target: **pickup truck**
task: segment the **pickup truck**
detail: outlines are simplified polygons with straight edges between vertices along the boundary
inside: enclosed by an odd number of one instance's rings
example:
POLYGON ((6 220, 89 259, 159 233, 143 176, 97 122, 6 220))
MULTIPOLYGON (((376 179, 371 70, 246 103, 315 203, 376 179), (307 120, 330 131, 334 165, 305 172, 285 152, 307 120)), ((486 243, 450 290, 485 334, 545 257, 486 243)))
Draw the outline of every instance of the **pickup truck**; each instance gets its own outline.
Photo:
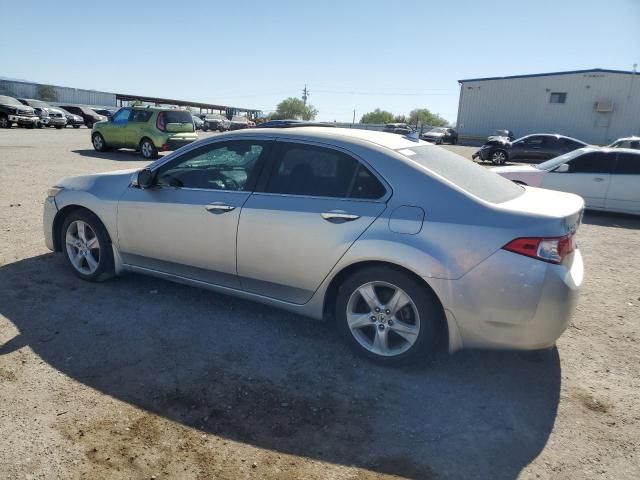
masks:
POLYGON ((38 117, 35 113, 32 107, 24 105, 16 99, 10 96, 0 95, 0 128, 11 128, 13 123, 30 128, 34 128, 38 121, 38 117))

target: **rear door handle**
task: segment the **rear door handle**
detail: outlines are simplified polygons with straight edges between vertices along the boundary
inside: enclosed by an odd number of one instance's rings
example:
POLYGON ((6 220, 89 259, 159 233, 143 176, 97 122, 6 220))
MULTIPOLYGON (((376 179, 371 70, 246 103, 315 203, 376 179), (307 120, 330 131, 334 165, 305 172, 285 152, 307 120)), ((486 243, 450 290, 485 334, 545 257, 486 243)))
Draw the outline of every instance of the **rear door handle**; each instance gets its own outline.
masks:
POLYGON ((358 215, 350 214, 342 210, 331 210, 333 211, 325 212, 321 213, 322 218, 328 221, 332 221, 339 220, 346 222, 355 220, 361 217, 358 215))
POLYGON ((235 208, 234 206, 228 205, 221 202, 217 202, 215 203, 209 204, 205 206, 206 210, 212 213, 225 213, 234 210, 235 208))

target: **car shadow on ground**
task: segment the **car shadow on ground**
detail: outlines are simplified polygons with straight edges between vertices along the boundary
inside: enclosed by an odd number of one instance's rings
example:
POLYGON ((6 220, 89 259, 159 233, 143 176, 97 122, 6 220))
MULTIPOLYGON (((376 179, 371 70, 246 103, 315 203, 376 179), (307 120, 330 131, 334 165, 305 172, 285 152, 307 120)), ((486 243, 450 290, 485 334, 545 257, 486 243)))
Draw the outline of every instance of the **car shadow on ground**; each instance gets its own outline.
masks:
MULTIPOLYGON (((477 478, 512 479, 542 451, 553 427, 558 407, 561 375, 557 349, 528 353, 471 351, 437 357, 433 363, 407 368, 383 368, 357 356, 334 334, 330 323, 317 322, 260 305, 148 277, 130 275, 99 284, 83 282, 70 273, 61 255, 47 254, 0 266, 0 313, 15 325, 20 334, 0 347, 0 355, 8 355, 26 345, 61 373, 101 392, 194 429, 274 451, 410 478, 477 478)), ((103 412, 97 411, 93 420, 105 435, 103 412)), ((82 432, 73 441, 81 442, 89 436, 82 432)))
POLYGON ((593 211, 589 211, 585 211, 583 218, 583 223, 591 225, 630 229, 640 229, 640 215, 634 215, 621 213, 603 212, 593 211))
MULTIPOLYGON (((134 161, 149 162, 150 160, 146 159, 138 152, 134 150, 123 149, 104 151, 106 152, 101 152, 91 149, 79 149, 75 150, 72 150, 72 152, 82 156, 117 161, 134 161)), ((159 157, 163 156, 162 152, 159 157)))

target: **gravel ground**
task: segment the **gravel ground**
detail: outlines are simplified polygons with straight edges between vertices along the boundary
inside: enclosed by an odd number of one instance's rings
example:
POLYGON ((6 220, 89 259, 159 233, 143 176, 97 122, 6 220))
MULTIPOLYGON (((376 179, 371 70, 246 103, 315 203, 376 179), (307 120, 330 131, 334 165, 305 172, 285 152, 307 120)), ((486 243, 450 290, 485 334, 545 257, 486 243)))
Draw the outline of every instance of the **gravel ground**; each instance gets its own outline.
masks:
MULTIPOLYGON (((130 275, 101 284, 84 283, 68 271, 61 256, 50 253, 43 244, 41 211, 46 189, 63 176, 145 165, 134 152, 93 153, 87 130, 13 130, 0 130, 0 331, 0 478, 19 478, 374 479, 393 478, 446 479, 510 479, 515 478, 640 479, 640 249, 640 218, 587 214, 578 235, 587 270, 581 300, 571 326, 553 350, 525 353, 468 351, 449 356, 443 354, 430 364, 401 369, 381 368, 353 355, 334 334, 332 326, 244 301, 143 276, 130 275)), ((450 147, 468 157, 473 148, 450 147)))

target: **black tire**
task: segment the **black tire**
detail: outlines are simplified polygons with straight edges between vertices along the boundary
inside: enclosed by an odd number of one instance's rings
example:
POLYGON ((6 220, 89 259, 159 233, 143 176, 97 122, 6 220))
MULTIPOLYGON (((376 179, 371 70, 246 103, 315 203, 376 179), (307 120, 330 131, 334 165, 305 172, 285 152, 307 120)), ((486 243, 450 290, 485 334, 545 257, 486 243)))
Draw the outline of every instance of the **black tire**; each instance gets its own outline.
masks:
MULTIPOLYGON (((86 210, 77 210, 72 212, 65 218, 60 234, 60 242, 67 264, 74 274, 85 281, 97 282, 106 280, 110 278, 114 275, 114 263, 112 247, 107 233, 102 223, 97 216, 86 210), (75 266, 70 256, 70 250, 77 251, 76 247, 68 247, 66 242, 67 232, 71 232, 75 229, 71 225, 77 221, 81 221, 90 227, 91 232, 96 235, 90 234, 86 230, 87 240, 96 238, 99 246, 96 254, 96 249, 91 249, 92 256, 97 262, 97 268, 90 273, 83 273, 75 266)), ((90 264, 85 260, 81 260, 86 267, 90 264)))
POLYGON ((103 136, 99 133, 94 133, 92 136, 92 144, 95 150, 99 152, 103 152, 107 150, 108 148, 103 136))
POLYGON ((202 131, 205 132, 209 131, 208 130, 208 128, 206 125, 202 127, 202 131))
POLYGON ((91 122, 87 123, 86 124, 87 128, 92 129, 93 127, 93 123, 91 122))
POLYGON ((73 128, 76 129, 80 128, 80 125, 73 125, 73 128))
POLYGON ((508 153, 504 150, 499 149, 492 152, 489 158, 491 162, 495 165, 504 165, 508 160, 508 153))
POLYGON ((25 127, 25 128, 30 129, 34 129, 35 127, 35 125, 33 124, 27 124, 25 127))
POLYGON ((57 125, 56 127, 55 125, 55 128, 60 130, 61 129, 65 127, 57 125))
POLYGON ((140 152, 145 159, 155 159, 158 157, 158 153, 157 149, 151 140, 147 138, 143 138, 139 145, 140 152))
MULTIPOLYGON (((430 289, 407 273, 390 267, 378 266, 362 269, 349 276, 340 287, 337 295, 335 316, 339 331, 357 352, 379 363, 389 365, 398 365, 425 361, 437 351, 442 326, 446 324, 440 303, 430 289), (404 346, 404 336, 400 336, 393 330, 403 323, 398 321, 397 316, 402 315, 406 308, 418 310, 413 326, 418 325, 417 334, 413 343, 405 350, 383 355, 370 350, 361 343, 348 325, 347 314, 351 299, 361 287, 372 282, 378 282, 384 284, 376 287, 380 301, 389 302, 382 295, 387 284, 401 289, 413 301, 413 306, 406 305, 398 314, 385 317, 385 311, 364 313, 365 318, 373 319, 370 326, 364 325, 359 331, 361 340, 373 342, 371 338, 377 336, 377 330, 384 331, 386 326, 389 345, 395 341, 404 346), (380 323, 375 315, 381 315, 380 323)), ((371 309, 364 303, 365 311, 371 309)), ((363 298, 354 303, 362 302, 363 298)))
POLYGON ((11 128, 12 122, 9 121, 8 117, 4 114, 0 114, 0 128, 11 128))
POLYGON ((42 129, 43 127, 44 126, 40 123, 38 123, 37 126, 37 128, 42 129))

